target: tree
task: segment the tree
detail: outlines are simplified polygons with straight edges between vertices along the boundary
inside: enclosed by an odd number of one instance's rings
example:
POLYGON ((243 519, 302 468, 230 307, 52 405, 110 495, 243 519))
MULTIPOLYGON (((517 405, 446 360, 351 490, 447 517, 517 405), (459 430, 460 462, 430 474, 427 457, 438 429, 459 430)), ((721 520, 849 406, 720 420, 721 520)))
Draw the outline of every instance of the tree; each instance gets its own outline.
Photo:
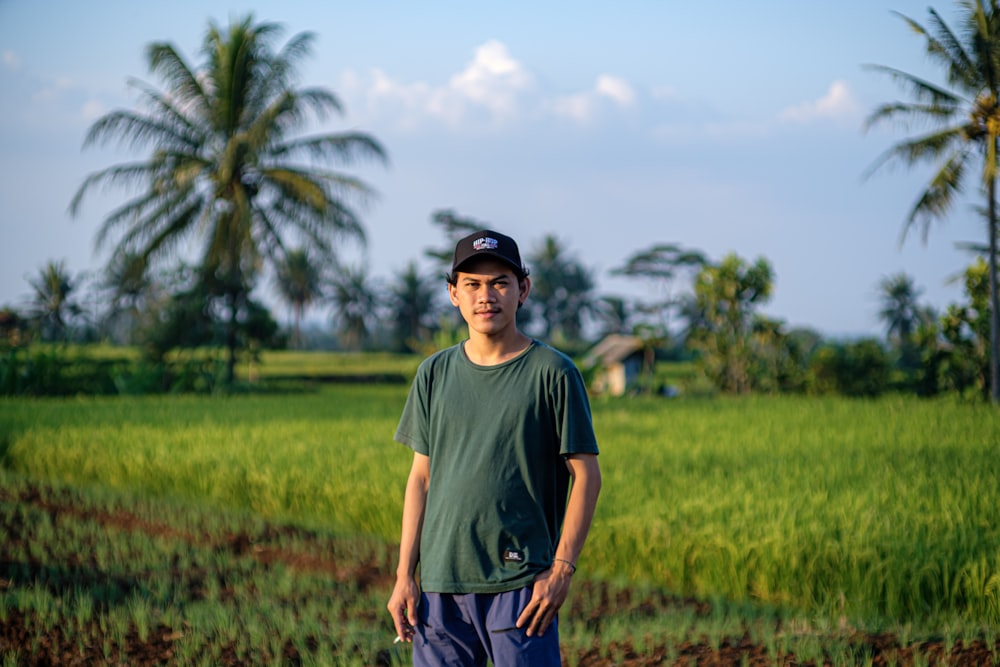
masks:
POLYGON ((160 287, 150 274, 142 258, 130 253, 115 253, 106 266, 97 286, 104 295, 107 308, 102 317, 104 334, 119 343, 134 344, 140 342, 141 331, 145 329, 147 333, 156 314, 155 304, 160 296, 160 287))
POLYGON ((438 295, 444 293, 444 282, 438 283, 420 274, 416 263, 411 261, 404 270, 396 276, 396 281, 390 290, 387 306, 392 316, 393 344, 396 350, 414 352, 421 348, 420 344, 429 340, 437 326, 437 320, 440 312, 438 295))
POLYGON ((594 312, 600 326, 599 336, 603 338, 611 334, 628 334, 632 332, 631 322, 633 315, 633 308, 629 301, 619 296, 602 296, 595 305, 594 312))
POLYGON ((538 247, 528 254, 527 261, 532 277, 532 291, 528 306, 542 323, 542 336, 547 339, 565 342, 579 342, 583 336, 583 317, 593 309, 592 294, 594 287, 592 272, 570 255, 554 235, 546 235, 538 247))
POLYGON ((754 310, 769 299, 772 291, 772 270, 767 260, 760 258, 751 266, 734 254, 729 254, 717 265, 707 265, 698 275, 695 282, 695 293, 698 309, 702 314, 703 324, 692 332, 693 346, 700 352, 699 363, 711 381, 723 392, 739 394, 749 392, 752 387, 751 367, 755 360, 754 337, 755 325, 754 310))
POLYGON ((116 165, 87 176, 69 207, 76 215, 86 192, 106 185, 138 187, 139 193, 105 217, 96 239, 99 247, 118 234, 118 251, 133 253, 148 263, 169 258, 186 240, 201 242, 200 267, 204 280, 214 286, 213 296, 222 300, 226 320, 227 382, 233 381, 240 322, 263 263, 277 264, 286 252, 290 233, 322 255, 333 256, 335 239, 345 237, 364 239, 362 224, 350 204, 373 196, 372 190, 359 179, 326 167, 331 163, 350 164, 362 157, 385 162, 386 152, 373 137, 356 131, 307 136, 301 132, 307 123, 342 111, 338 98, 323 88, 294 88, 297 64, 309 53, 314 35, 300 32, 277 51, 272 47, 281 30, 276 23, 255 23, 250 15, 222 31, 210 22, 202 47, 203 65, 194 69, 170 43, 151 43, 146 54, 150 71, 164 81, 163 91, 137 81, 143 109, 113 111, 93 123, 83 146, 118 141, 134 148, 151 148, 151 154, 143 161, 116 165))
POLYGON ((960 3, 960 30, 956 33, 933 8, 929 9, 929 30, 911 18, 898 14, 924 40, 927 55, 943 68, 948 88, 890 67, 873 65, 872 69, 886 74, 912 92, 914 101, 886 103, 878 107, 866 121, 867 128, 884 121, 925 121, 933 127, 929 132, 901 141, 882 154, 871 168, 871 172, 889 162, 901 162, 909 166, 928 162, 934 164, 936 171, 910 211, 903 229, 903 240, 912 225, 921 224, 925 244, 931 220, 945 217, 951 210, 973 162, 981 165, 980 182, 987 206, 990 301, 990 355, 991 399, 1000 404, 1000 296, 997 283, 997 242, 998 220, 997 206, 998 146, 1000 142, 1000 0, 967 0, 960 3))
POLYGON ((308 250, 300 248, 287 252, 276 268, 275 283, 281 297, 292 309, 293 315, 292 347, 301 346, 301 321, 305 311, 318 299, 322 296, 323 273, 320 265, 308 250))
POLYGON ((647 249, 638 251, 628 258, 622 266, 612 269, 611 274, 634 278, 646 279, 654 284, 660 293, 659 298, 641 305, 640 309, 647 313, 659 316, 659 322, 665 335, 669 335, 671 311, 679 310, 682 300, 673 293, 674 283, 682 274, 699 270, 708 262, 700 251, 686 250, 676 244, 656 244, 647 249))
POLYGON ((879 283, 880 305, 878 316, 886 324, 888 341, 898 354, 898 366, 909 380, 920 374, 922 365, 921 352, 917 339, 917 334, 921 327, 932 323, 935 317, 931 310, 920 305, 917 300, 921 292, 914 284, 912 278, 903 272, 882 278, 879 283))
MULTIPOLYGON (((218 298, 225 288, 212 273, 181 266, 169 280, 174 284, 165 302, 157 308, 158 324, 150 330, 145 344, 146 358, 156 363, 162 363, 168 351, 178 348, 194 348, 206 346, 218 346, 232 337, 239 347, 255 350, 265 347, 280 347, 285 342, 278 337, 278 326, 266 308, 247 294, 235 305, 237 310, 236 329, 232 330, 220 310, 228 305, 218 298)), ((226 376, 222 379, 231 385, 227 358, 226 376)))
POLYGON ((967 268, 964 277, 964 289, 968 303, 950 305, 941 319, 941 333, 947 345, 941 361, 940 382, 948 389, 962 393, 974 387, 983 397, 987 396, 989 387, 989 359, 986 347, 989 331, 989 305, 988 264, 981 258, 967 268))
POLYGON ((42 339, 48 341, 63 340, 67 338, 69 325, 73 319, 83 313, 83 309, 76 301, 73 295, 80 281, 70 274, 64 261, 49 261, 39 271, 36 277, 27 279, 33 290, 32 302, 29 309, 30 317, 37 323, 42 339))
POLYGON ((346 349, 359 350, 367 345, 378 314, 379 303, 376 290, 364 268, 343 267, 334 278, 330 297, 335 309, 335 318, 338 322, 337 331, 341 343, 346 349))
POLYGON ((901 348, 910 341, 924 315, 917 300, 921 292, 914 284, 912 278, 903 272, 880 279, 879 290, 881 303, 878 315, 886 326, 888 340, 901 348))
POLYGON ((814 354, 810 363, 811 389, 816 393, 837 393, 854 397, 871 397, 880 395, 889 387, 890 371, 890 363, 879 341, 871 338, 862 339, 841 344, 824 344, 814 354))
POLYGON ((488 227, 488 225, 472 218, 460 216, 450 209, 443 209, 433 212, 431 222, 441 228, 446 238, 446 244, 440 248, 430 248, 425 250, 425 255, 443 267, 444 272, 450 272, 455 246, 458 240, 465 236, 477 231, 488 227))

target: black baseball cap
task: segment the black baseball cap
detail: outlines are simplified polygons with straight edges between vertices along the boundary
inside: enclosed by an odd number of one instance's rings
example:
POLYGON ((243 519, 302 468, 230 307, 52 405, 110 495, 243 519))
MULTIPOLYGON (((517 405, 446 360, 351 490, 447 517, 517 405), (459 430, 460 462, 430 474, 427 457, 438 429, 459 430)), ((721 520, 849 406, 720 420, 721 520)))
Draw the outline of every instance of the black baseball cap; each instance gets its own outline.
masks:
POLYGON ((475 258, 486 256, 496 258, 511 266, 519 279, 528 276, 528 269, 523 265, 517 244, 512 238, 492 230, 480 230, 461 239, 456 243, 452 267, 452 276, 461 269, 462 265, 475 258))

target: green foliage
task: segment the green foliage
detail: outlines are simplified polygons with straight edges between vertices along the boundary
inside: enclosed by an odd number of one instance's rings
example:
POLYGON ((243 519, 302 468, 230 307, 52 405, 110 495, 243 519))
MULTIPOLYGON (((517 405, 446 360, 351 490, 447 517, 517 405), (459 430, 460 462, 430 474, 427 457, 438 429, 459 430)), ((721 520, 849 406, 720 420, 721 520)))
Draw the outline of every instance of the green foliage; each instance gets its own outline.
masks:
POLYGON ((73 324, 78 324, 84 311, 78 300, 78 289, 81 279, 70 274, 65 261, 48 261, 34 278, 28 279, 33 291, 31 306, 30 317, 42 341, 68 341, 73 324))
POLYGON ((172 296, 164 308, 160 322, 150 330, 144 344, 145 353, 153 363, 161 363, 170 351, 178 349, 193 349, 210 346, 227 347, 232 343, 234 350, 244 351, 266 347, 284 347, 284 339, 279 336, 279 326, 263 305, 245 295, 236 305, 224 304, 225 295, 199 279, 193 286, 172 296))
POLYGON ((282 261, 278 264, 274 282, 283 300, 292 307, 294 315, 293 330, 291 338, 292 347, 302 347, 301 322, 304 312, 322 296, 323 267, 307 248, 296 248, 286 253, 282 261))
POLYGON ((594 284, 593 271, 571 255, 559 239, 552 235, 547 235, 526 256, 526 263, 531 272, 531 294, 524 307, 532 314, 531 321, 539 323, 539 336, 561 348, 579 347, 583 336, 584 317, 594 309, 594 284))
POLYGON ((695 281, 695 296, 700 319, 692 329, 690 337, 691 346, 699 352, 698 361, 704 373, 717 388, 726 393, 747 393, 752 389, 754 376, 751 367, 760 357, 760 343, 770 344, 773 333, 753 338, 753 330, 766 328, 775 331, 775 327, 755 326, 754 310, 769 299, 773 288, 772 268, 765 258, 759 258, 752 266, 735 254, 729 254, 717 265, 709 264, 700 271, 695 281))
MULTIPOLYGON (((636 310, 652 317, 652 322, 646 322, 644 326, 660 329, 665 337, 671 327, 672 315, 681 310, 685 300, 674 292, 674 283, 680 279, 703 268, 708 262, 702 252, 695 250, 687 250, 676 244, 655 244, 647 249, 638 251, 629 257, 622 266, 612 269, 609 274, 644 280, 653 284, 655 297, 641 301, 636 306, 636 310)), ((605 316, 609 315, 614 330, 605 333, 629 333, 622 325, 628 320, 625 304, 611 299, 604 310, 605 316)))
POLYGON ((443 293, 444 279, 421 275, 416 263, 411 261, 404 269, 396 274, 394 283, 390 287, 387 306, 391 321, 392 350, 399 352, 417 352, 431 339, 438 328, 437 321, 442 310, 438 295, 443 293))
POLYGON ((37 346, 0 348, 0 396, 56 396, 179 393, 211 393, 222 387, 225 367, 223 362, 211 354, 200 353, 153 362, 137 358, 123 349, 113 356, 94 353, 86 346, 37 346))
POLYGON ((874 397, 886 392, 890 385, 890 363, 887 353, 877 340, 869 338, 842 344, 824 344, 814 354, 809 365, 808 387, 813 393, 824 394, 836 393, 853 397, 874 397))
POLYGON ((297 393, 321 383, 330 382, 342 383, 379 382, 402 384, 411 379, 422 358, 414 355, 384 353, 302 352, 267 350, 249 351, 239 369, 239 385, 227 387, 225 381, 225 362, 220 348, 201 348, 173 352, 153 362, 135 348, 89 345, 35 345, 23 347, 0 346, 0 396, 140 395, 170 393, 214 393, 224 390, 259 392, 283 391, 297 393))
POLYGON ((941 333, 947 346, 940 368, 940 380, 947 389, 961 393, 977 392, 985 398, 989 396, 989 348, 990 322, 988 264, 980 259, 966 270, 964 277, 964 289, 968 302, 950 305, 941 321, 941 333))

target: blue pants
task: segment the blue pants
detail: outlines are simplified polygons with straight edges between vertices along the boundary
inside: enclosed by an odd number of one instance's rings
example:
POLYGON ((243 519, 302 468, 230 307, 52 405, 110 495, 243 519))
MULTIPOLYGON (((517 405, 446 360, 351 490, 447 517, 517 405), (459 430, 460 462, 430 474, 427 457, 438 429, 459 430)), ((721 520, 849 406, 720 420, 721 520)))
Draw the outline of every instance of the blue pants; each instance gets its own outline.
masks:
POLYGON ((517 618, 530 601, 532 590, 530 586, 518 590, 496 594, 459 594, 423 593, 418 613, 418 622, 413 643, 413 663, 415 667, 485 667, 487 659, 496 667, 557 667, 561 665, 557 620, 552 623, 543 636, 528 637, 523 629, 516 628, 517 618))

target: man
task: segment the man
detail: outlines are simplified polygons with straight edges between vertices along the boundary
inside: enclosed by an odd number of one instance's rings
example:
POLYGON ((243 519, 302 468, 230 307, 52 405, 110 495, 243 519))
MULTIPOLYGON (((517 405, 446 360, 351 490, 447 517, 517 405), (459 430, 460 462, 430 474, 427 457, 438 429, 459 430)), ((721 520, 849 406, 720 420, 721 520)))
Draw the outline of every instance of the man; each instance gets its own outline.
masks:
POLYGON ((515 314, 529 296, 531 282, 514 239, 487 229, 461 239, 456 245, 448 287, 449 297, 468 325, 468 340, 424 359, 415 377, 394 439, 415 450, 404 497, 400 552, 395 588, 387 605, 400 640, 413 643, 413 662, 417 667, 445 665, 545 666, 561 664, 556 615, 566 598, 593 517, 601 481, 589 404, 581 374, 567 356, 519 331, 515 314))

